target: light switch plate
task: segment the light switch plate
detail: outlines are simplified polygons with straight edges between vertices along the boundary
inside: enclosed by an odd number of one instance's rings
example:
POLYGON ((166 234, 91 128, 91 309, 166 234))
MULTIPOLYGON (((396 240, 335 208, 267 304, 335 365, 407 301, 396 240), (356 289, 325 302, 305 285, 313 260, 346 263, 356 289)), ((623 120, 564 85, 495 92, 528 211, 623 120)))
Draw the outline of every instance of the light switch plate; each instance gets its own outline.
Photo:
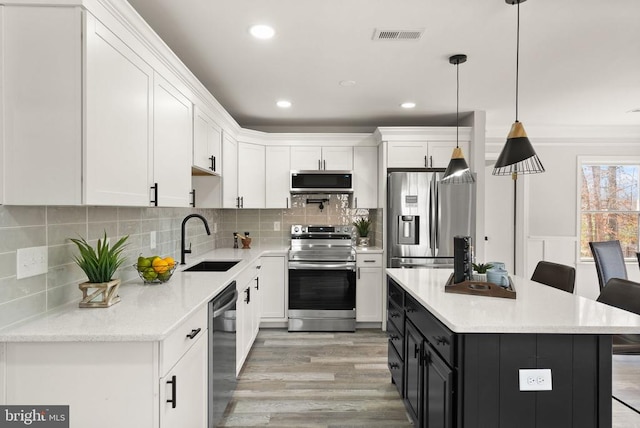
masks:
POLYGON ((519 369, 519 385, 520 391, 548 391, 552 390, 552 378, 551 369, 519 369))
POLYGON ((33 247, 18 249, 16 257, 16 278, 21 279, 47 273, 48 269, 48 250, 46 246, 40 247, 33 247))
POLYGON ((280 231, 280 222, 278 221, 274 221, 274 231, 280 231))
POLYGON ((150 249, 155 249, 156 247, 156 231, 151 231, 150 234, 150 249))

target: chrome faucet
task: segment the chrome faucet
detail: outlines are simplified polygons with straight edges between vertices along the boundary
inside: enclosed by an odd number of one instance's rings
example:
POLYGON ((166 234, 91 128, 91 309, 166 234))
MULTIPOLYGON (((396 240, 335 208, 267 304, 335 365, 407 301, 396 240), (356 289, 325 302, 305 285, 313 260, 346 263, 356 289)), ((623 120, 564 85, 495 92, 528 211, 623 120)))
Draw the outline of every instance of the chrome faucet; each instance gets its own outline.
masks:
POLYGON ((189 248, 185 248, 185 242, 186 226, 185 228, 187 222, 190 218, 195 217, 201 219, 204 224, 207 234, 211 235, 208 223, 206 219, 202 215, 198 214, 190 214, 185 217, 182 222, 181 229, 181 259, 180 264, 185 265, 185 254, 191 253, 191 243, 189 243, 189 248))

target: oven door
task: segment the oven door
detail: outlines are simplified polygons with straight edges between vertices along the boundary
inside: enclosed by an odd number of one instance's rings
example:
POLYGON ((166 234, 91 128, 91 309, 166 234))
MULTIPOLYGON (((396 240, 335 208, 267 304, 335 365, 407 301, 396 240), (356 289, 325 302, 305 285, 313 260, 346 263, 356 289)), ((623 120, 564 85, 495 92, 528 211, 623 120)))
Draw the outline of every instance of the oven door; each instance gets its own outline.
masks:
POLYGON ((355 262, 289 262, 289 331, 355 331, 356 277, 355 262))

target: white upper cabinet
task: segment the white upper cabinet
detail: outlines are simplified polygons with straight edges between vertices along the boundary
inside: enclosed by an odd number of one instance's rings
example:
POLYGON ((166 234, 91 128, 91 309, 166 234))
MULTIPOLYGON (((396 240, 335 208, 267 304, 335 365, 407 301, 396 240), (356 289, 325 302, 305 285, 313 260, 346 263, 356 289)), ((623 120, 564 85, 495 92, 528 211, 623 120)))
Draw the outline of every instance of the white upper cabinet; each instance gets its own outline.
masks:
POLYGON ((208 114, 196 105, 193 111, 193 166, 197 173, 220 175, 222 160, 220 156, 221 152, 222 138, 222 129, 208 114))
POLYGON ((326 147, 302 146, 293 146, 291 149, 291 170, 353 170, 353 147, 330 146, 326 147))
POLYGON ((134 50, 128 42, 134 40, 120 26, 117 34, 83 8, 28 6, 4 6, 4 83, 3 104, 12 108, 4 110, 3 119, 6 125, 4 144, 5 203, 19 205, 86 205, 147 206, 156 204, 162 206, 188 206, 190 201, 193 128, 192 103, 171 84, 159 75, 145 59, 152 54, 139 46, 134 50))
POLYGON ((149 179, 152 165, 151 152, 152 146, 153 104, 153 69, 114 34, 91 15, 86 13, 86 103, 85 107, 86 137, 84 144, 84 172, 85 197, 80 203, 102 205, 125 205, 144 206, 149 204, 149 179))
POLYGON ((153 174, 153 206, 185 207, 190 205, 191 177, 191 169, 192 159, 191 155, 192 141, 192 106, 191 102, 163 78, 156 73, 154 89, 154 133, 153 156, 154 161, 153 174))
MULTIPOLYGON (((396 141, 392 141, 388 143, 387 158, 387 168, 445 168, 447 167, 453 151, 456 146, 456 141, 412 141, 408 142, 396 141)), ((470 141, 460 141, 459 144, 468 160, 470 141)))
POLYGON ((222 175, 222 208, 239 208, 238 185, 238 143, 234 138, 227 134, 223 134, 222 156, 224 160, 222 175))
POLYGON ((290 208, 290 147, 286 146, 265 146, 265 182, 266 186, 265 193, 265 208, 290 208))
POLYGON ((261 145, 240 142, 238 145, 238 193, 240 208, 265 208, 265 146, 261 145))
POLYGON ((5 114, 5 153, 4 164, 5 204, 28 205, 148 205, 152 125, 153 71, 142 59, 90 14, 86 13, 86 27, 83 32, 82 11, 78 8, 36 7, 18 7, 4 6, 4 94, 5 114), (86 72, 83 90, 83 65, 86 72))
POLYGON ((402 167, 425 168, 429 166, 428 161, 428 142, 395 142, 395 141, 388 144, 387 166, 390 168, 402 167))
MULTIPOLYGON (((435 167, 446 168, 450 161, 453 151, 456 147, 456 141, 429 141, 429 154, 430 160, 434 168, 435 167)), ((465 158, 468 163, 470 163, 469 152, 470 143, 467 141, 460 141, 458 145, 462 150, 465 158)))
POLYGON ((374 146, 368 147, 354 147, 353 174, 353 185, 354 189, 353 200, 353 208, 377 208, 378 204, 377 192, 378 188, 378 147, 374 146))

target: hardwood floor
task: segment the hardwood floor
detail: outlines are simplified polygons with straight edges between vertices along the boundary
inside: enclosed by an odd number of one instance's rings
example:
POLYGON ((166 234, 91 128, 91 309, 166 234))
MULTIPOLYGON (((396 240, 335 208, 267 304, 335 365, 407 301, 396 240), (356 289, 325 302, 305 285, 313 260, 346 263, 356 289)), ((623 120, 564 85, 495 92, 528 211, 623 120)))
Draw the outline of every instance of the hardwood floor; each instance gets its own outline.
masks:
MULTIPOLYGON (((396 388, 391 382, 387 364, 387 344, 386 333, 379 330, 359 330, 355 333, 289 333, 285 330, 263 328, 259 334, 238 381, 238 386, 221 427, 252 427, 256 426, 314 428, 367 427, 412 427, 396 388)), ((613 394, 619 399, 640 410, 640 356, 614 356, 613 375, 613 394)), ((640 414, 613 399, 613 428, 640 428, 640 414)))
POLYGON ((228 409, 229 413, 220 426, 323 427, 411 427, 409 420, 395 386, 390 381, 390 375, 387 366, 387 344, 385 332, 378 330, 359 330, 355 333, 289 333, 285 330, 264 329, 260 332, 239 379, 237 389, 228 409))

